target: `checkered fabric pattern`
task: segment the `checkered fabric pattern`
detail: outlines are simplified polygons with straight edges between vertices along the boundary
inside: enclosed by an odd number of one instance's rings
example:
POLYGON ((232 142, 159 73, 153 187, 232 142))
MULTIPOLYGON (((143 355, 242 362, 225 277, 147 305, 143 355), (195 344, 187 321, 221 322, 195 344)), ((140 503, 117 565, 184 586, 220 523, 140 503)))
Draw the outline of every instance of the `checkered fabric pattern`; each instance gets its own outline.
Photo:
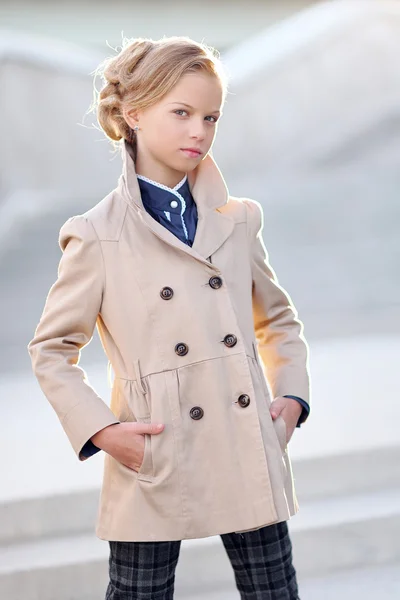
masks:
POLYGON ((181 541, 145 542, 128 542, 110 541, 109 574, 110 578, 105 600, 172 600, 174 591, 175 571, 179 556, 181 541))
MULTIPOLYGON (((222 534, 221 538, 234 572, 236 586, 242 600, 299 600, 295 569, 292 563, 292 546, 286 521, 249 532, 222 534)), ((105 600, 173 600, 175 573, 181 545, 181 541, 151 542, 126 542, 110 541, 109 573, 110 579, 106 594, 105 600)))
POLYGON ((286 521, 241 534, 230 533, 221 535, 222 541, 231 563, 234 572, 236 584, 242 600, 299 600, 296 572, 292 563, 292 546, 286 521))

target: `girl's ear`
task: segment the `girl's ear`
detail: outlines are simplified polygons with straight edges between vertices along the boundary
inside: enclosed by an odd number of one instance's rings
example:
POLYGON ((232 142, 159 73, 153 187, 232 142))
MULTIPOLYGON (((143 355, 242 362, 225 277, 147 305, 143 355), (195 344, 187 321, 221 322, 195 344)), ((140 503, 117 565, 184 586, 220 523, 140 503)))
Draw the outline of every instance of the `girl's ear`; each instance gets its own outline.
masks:
POLYGON ((137 110, 132 108, 133 109, 125 109, 127 108, 123 109, 123 116, 125 120, 132 129, 139 123, 139 115, 137 110))

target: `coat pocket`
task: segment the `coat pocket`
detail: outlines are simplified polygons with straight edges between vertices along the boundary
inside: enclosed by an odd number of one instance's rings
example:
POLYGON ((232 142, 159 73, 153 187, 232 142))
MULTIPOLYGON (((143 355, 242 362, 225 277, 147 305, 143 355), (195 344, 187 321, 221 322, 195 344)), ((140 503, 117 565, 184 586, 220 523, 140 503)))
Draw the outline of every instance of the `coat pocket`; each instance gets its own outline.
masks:
POLYGON ((271 403, 271 395, 261 364, 260 365, 258 354, 254 342, 252 344, 254 355, 250 357, 254 362, 257 375, 260 385, 266 401, 269 407, 271 403))
MULTIPOLYGON (((137 478, 141 480, 148 481, 153 481, 154 477, 154 472, 152 450, 152 434, 144 434, 144 442, 145 440, 143 460, 140 467, 137 473, 137 478)), ((150 423, 150 416, 144 420, 143 418, 137 421, 150 423)))
POLYGON ((287 432, 286 423, 282 415, 279 415, 273 422, 275 430, 282 452, 286 452, 287 446, 287 432))
MULTIPOLYGON (((272 422, 282 453, 285 453, 287 449, 287 443, 286 438, 287 434, 286 423, 282 416, 280 414, 274 421, 270 414, 270 418, 272 422)), ((267 403, 268 407, 268 413, 271 403, 271 397, 269 389, 263 372, 262 367, 259 361, 258 354, 254 342, 252 344, 254 355, 254 359, 257 375, 267 403)))
MULTIPOLYGON (((149 390, 147 385, 141 376, 139 360, 134 360, 135 380, 127 380, 128 387, 129 391, 128 404, 136 421, 142 423, 151 423, 151 415, 149 395, 149 390)), ((144 434, 144 453, 142 462, 137 474, 138 479, 146 481, 152 481, 154 477, 154 472, 152 450, 152 434, 144 434)))

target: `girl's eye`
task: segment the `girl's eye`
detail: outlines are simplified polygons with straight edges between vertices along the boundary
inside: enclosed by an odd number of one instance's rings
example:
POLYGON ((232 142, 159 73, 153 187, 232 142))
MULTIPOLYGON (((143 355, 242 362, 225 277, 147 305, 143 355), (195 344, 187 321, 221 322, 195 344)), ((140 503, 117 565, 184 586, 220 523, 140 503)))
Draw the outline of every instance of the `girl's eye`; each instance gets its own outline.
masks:
MULTIPOLYGON (((182 109, 178 109, 173 112, 179 116, 184 116, 182 113, 188 114, 186 110, 182 109)), ((209 122, 215 123, 218 121, 218 117, 211 116, 207 116, 206 119, 212 119, 214 120, 209 122)))

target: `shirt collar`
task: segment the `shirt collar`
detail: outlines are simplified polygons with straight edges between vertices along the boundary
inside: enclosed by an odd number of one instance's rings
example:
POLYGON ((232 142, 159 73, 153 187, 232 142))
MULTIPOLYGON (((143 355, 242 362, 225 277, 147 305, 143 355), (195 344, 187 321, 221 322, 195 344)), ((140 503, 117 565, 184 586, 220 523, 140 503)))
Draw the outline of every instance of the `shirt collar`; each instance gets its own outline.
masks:
POLYGON ((166 211, 178 214, 184 213, 188 205, 194 203, 194 200, 190 190, 187 173, 182 179, 173 189, 165 185, 152 180, 144 176, 138 174, 137 177, 143 204, 145 208, 150 208, 156 211, 166 211))

